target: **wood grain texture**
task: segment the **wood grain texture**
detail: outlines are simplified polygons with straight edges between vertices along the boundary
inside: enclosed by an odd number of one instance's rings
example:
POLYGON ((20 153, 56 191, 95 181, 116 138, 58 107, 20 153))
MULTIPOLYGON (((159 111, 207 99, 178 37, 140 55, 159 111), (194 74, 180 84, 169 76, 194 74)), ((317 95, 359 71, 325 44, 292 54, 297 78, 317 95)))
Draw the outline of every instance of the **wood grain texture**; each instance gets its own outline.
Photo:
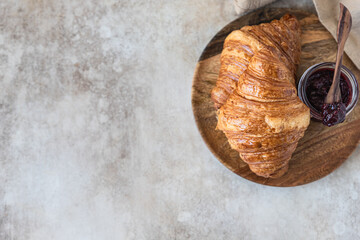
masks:
MULTIPOLYGON (((277 179, 268 179, 260 177, 251 172, 247 164, 242 161, 236 151, 231 149, 226 137, 221 131, 215 130, 217 122, 214 105, 210 97, 210 93, 216 82, 220 66, 220 55, 225 38, 230 32, 246 25, 253 25, 277 19, 287 13, 295 15, 300 21, 302 28, 302 49, 300 65, 297 71, 298 80, 303 72, 312 65, 321 62, 334 62, 336 54, 336 42, 314 14, 292 9, 268 9, 262 8, 239 18, 224 27, 210 42, 203 51, 195 70, 192 89, 192 105, 196 123, 205 142, 214 155, 229 169, 242 177, 254 182, 266 185, 285 187, 301 185, 315 181, 329 174, 341 165, 355 149, 360 140, 360 107, 358 106, 348 115, 345 122, 336 126, 329 128, 312 119, 304 137, 300 141, 290 161, 288 173, 277 179)), ((346 55, 344 55, 343 64, 355 74, 356 78, 360 79, 360 72, 346 55)))

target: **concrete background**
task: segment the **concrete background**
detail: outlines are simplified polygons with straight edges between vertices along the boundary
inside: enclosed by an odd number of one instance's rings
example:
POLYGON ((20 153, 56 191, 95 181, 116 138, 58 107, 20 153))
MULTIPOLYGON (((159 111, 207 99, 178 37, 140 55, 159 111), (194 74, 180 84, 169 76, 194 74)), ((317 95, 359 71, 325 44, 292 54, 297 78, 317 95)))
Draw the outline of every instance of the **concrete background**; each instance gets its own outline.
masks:
MULTIPOLYGON (((191 108, 191 86, 194 67, 203 49, 214 34, 226 24, 237 17, 230 0, 143 1, 17 0, 1 0, 0 8, 0 240, 38 240, 160 239, 360 239, 359 193, 360 189, 360 148, 334 173, 314 183, 294 188, 278 188, 262 186, 238 177, 219 163, 206 147, 196 128, 191 108)), ((311 1, 283 1, 273 4, 278 7, 294 6, 314 11, 311 1)))

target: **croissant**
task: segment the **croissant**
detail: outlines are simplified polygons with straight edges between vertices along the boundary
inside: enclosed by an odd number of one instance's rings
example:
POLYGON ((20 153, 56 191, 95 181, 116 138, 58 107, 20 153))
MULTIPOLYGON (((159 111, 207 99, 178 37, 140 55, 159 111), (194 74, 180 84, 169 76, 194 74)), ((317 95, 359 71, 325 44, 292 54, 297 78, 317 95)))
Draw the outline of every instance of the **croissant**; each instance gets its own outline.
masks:
POLYGON ((295 74, 300 58, 300 25, 296 18, 288 14, 278 20, 254 26, 246 26, 233 32, 226 38, 221 56, 221 65, 218 79, 216 85, 211 94, 217 113, 218 120, 217 129, 222 130, 225 134, 231 147, 239 152, 241 159, 246 162, 254 173, 260 176, 268 178, 276 178, 282 176, 288 169, 288 164, 300 138, 302 137, 310 122, 310 112, 307 106, 298 98, 295 83, 295 74))

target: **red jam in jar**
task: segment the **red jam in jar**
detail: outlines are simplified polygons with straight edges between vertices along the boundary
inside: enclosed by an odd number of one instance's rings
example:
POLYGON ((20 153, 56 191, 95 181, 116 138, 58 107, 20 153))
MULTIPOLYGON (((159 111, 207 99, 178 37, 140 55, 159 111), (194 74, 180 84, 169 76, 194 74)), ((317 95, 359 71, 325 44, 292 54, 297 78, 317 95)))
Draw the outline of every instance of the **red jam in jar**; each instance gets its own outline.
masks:
MULTIPOLYGON (((325 69, 320 69, 315 72, 308 78, 305 89, 307 97, 311 105, 317 110, 321 112, 323 107, 324 101, 331 86, 334 74, 334 69, 324 68, 325 69)), ((351 103, 352 91, 350 83, 346 76, 341 72, 340 80, 341 96, 342 102, 347 106, 351 103)))

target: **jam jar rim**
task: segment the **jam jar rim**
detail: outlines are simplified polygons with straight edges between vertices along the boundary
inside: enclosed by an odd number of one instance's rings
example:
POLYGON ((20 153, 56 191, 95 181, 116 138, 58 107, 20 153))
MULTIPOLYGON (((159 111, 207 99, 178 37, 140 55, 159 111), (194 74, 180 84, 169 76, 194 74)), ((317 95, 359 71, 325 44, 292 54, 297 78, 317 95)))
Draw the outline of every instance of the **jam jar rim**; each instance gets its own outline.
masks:
MULTIPOLYGON (((298 95, 300 99, 305 105, 309 107, 311 115, 311 116, 315 118, 315 119, 322 120, 321 113, 312 106, 309 101, 306 94, 306 83, 311 74, 317 70, 322 68, 323 67, 335 68, 335 63, 333 62, 321 62, 323 63, 318 63, 313 65, 306 69, 306 70, 302 75, 299 81, 298 86, 298 95)), ((355 76, 346 66, 342 65, 341 70, 342 73, 346 75, 346 76, 349 80, 351 86, 350 86, 352 90, 352 97, 351 101, 347 107, 346 108, 346 116, 354 109, 358 101, 359 97, 359 89, 357 80, 355 76)))

